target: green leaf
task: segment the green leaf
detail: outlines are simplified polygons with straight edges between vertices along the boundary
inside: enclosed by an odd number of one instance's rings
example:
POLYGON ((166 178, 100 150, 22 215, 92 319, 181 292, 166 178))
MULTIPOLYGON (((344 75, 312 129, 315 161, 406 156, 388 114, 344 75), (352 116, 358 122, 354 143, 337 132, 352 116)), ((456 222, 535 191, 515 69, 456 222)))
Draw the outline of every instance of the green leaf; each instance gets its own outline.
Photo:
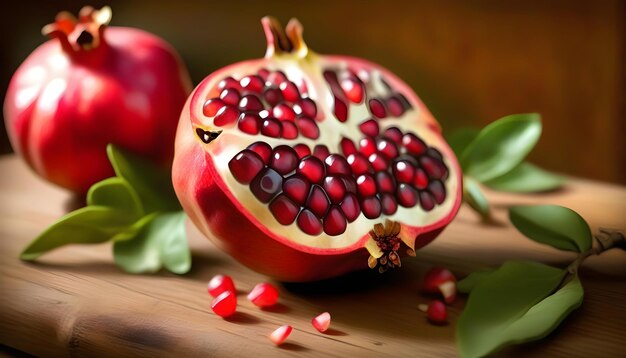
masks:
POLYGON ((484 182, 485 185, 495 190, 510 192, 525 193, 549 191, 560 187, 565 183, 565 178, 542 169, 528 162, 523 162, 508 173, 501 176, 484 182))
POLYGON ((467 204, 480 214, 484 219, 489 218, 490 214, 490 207, 488 202, 486 198, 482 192, 479 185, 476 181, 471 178, 466 176, 464 179, 464 189, 463 197, 467 204))
POLYGON ((453 151, 457 156, 457 157, 461 157, 463 152, 469 145, 478 135, 480 132, 480 130, 475 128, 459 128, 447 137, 447 141, 453 151))
POLYGON ((131 215, 137 218, 143 215, 143 210, 141 202, 135 190, 129 185, 127 181, 122 178, 117 177, 113 177, 101 181, 91 186, 87 195, 87 206, 105 206, 127 211, 131 215))
POLYGON ((150 213, 158 211, 175 211, 180 210, 180 205, 176 197, 171 180, 170 172, 157 167, 146 160, 129 153, 125 152, 111 144, 107 145, 107 153, 117 176, 126 180, 136 191, 143 204, 145 212, 150 213))
POLYGON ((488 276, 496 270, 494 269, 487 269, 485 270, 477 271, 470 274, 462 280, 457 282, 456 286, 458 291, 462 293, 470 293, 473 288, 482 280, 488 276))
POLYGON ((570 209, 561 206, 553 205, 540 205, 536 206, 514 206, 509 209, 509 214, 510 220, 519 231, 532 240, 563 250, 582 252, 589 250, 592 245, 592 235, 589 227, 585 220, 577 213, 570 209))
POLYGON ((466 306, 457 323, 457 343, 462 357, 483 357, 509 344, 517 344, 545 337, 573 310, 580 305, 583 295, 582 287, 576 278, 557 291, 567 271, 541 264, 528 262, 508 262, 495 271, 478 282, 471 292, 466 306))
POLYGON ((101 206, 88 206, 72 212, 64 216, 48 228, 29 244, 27 248, 21 253, 20 258, 23 260, 33 260, 45 253, 56 248, 69 244, 93 244, 105 242, 120 232, 124 230, 133 222, 134 218, 126 212, 118 210, 114 208, 101 206))
POLYGON ((170 271, 179 274, 187 273, 191 266, 191 257, 187 243, 184 224, 185 215, 183 211, 174 213, 153 213, 143 224, 134 237, 123 241, 115 241, 114 246, 114 261, 127 272, 134 273, 156 272, 163 266, 170 271))
POLYGON ((535 145, 541 134, 542 129, 540 115, 534 114, 521 114, 506 116, 490 124, 481 130, 477 137, 468 145, 460 159, 464 174, 472 177, 481 182, 490 180, 506 174, 522 162, 535 145))

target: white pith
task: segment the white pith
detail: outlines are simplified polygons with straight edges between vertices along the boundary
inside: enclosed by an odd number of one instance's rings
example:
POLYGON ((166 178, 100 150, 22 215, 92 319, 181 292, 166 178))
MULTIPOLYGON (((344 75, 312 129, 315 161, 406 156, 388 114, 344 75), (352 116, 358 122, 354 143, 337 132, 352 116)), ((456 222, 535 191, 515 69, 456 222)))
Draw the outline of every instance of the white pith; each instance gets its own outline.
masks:
MULTIPOLYGON (((308 89, 308 96, 316 102, 318 113, 318 126, 321 134, 317 140, 308 139, 301 135, 293 140, 272 138, 261 135, 249 135, 238 130, 236 125, 228 128, 214 126, 212 118, 201 116, 203 100, 198 101, 192 111, 200 114, 196 125, 205 130, 224 130, 219 137, 208 144, 198 141, 210 155, 227 188, 247 211, 250 217, 255 217, 263 228, 286 241, 312 248, 339 249, 354 245, 366 235, 374 225, 389 219, 411 226, 420 227, 432 225, 446 218, 454 208, 459 182, 456 166, 448 161, 449 149, 437 132, 433 130, 436 123, 424 105, 413 98, 410 89, 389 72, 381 69, 382 76, 390 81, 393 88, 407 97, 413 108, 408 110, 401 118, 386 118, 378 121, 382 133, 386 128, 394 126, 405 132, 413 132, 427 144, 441 151, 450 176, 444 182, 447 198, 441 205, 437 205, 430 211, 424 211, 418 204, 411 208, 398 207, 397 212, 390 216, 382 215, 375 219, 368 219, 362 214, 353 222, 348 224, 345 233, 337 236, 330 236, 324 233, 314 236, 303 233, 295 222, 286 226, 279 223, 270 212, 268 205, 261 202, 253 195, 248 185, 241 184, 234 179, 228 166, 229 161, 238 153, 254 142, 263 141, 274 147, 281 144, 293 146, 302 143, 312 149, 317 144, 325 144, 331 153, 341 153, 340 140, 344 137, 350 138, 358 147, 358 140, 364 137, 358 127, 360 123, 372 117, 367 109, 366 100, 359 104, 349 103, 349 116, 346 122, 339 122, 333 114, 333 97, 322 71, 331 69, 339 70, 341 66, 348 66, 348 62, 338 63, 336 57, 331 61, 326 57, 309 53, 309 56, 302 58, 289 54, 274 55, 271 61, 263 60, 248 63, 244 66, 230 66, 229 71, 214 75, 197 98, 205 99, 215 97, 215 87, 225 76, 231 76, 237 80, 247 75, 256 74, 261 67, 271 71, 282 70, 290 80, 296 83, 305 76, 308 89)), ((381 85, 374 85, 379 95, 385 95, 386 88, 381 85)), ((412 248, 415 237, 400 237, 412 248)), ((375 70, 364 63, 359 65, 369 71, 375 70)), ((367 247, 374 254, 375 248, 367 247)), ((351 61, 350 65, 353 69, 355 64, 351 61)))

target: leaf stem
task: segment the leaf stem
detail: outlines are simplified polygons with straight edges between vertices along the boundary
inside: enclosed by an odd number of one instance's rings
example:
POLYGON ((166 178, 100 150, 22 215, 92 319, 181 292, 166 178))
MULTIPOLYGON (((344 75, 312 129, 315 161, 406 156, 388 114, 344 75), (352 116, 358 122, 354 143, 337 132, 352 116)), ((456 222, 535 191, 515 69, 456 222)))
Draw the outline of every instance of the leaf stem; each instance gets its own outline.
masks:
POLYGON ((623 233, 619 232, 620 231, 604 228, 599 228, 600 234, 594 236, 594 240, 595 244, 588 250, 579 254, 575 261, 574 261, 566 268, 570 274, 575 274, 582 263, 591 255, 598 255, 614 247, 619 247, 626 250, 626 238, 623 233))

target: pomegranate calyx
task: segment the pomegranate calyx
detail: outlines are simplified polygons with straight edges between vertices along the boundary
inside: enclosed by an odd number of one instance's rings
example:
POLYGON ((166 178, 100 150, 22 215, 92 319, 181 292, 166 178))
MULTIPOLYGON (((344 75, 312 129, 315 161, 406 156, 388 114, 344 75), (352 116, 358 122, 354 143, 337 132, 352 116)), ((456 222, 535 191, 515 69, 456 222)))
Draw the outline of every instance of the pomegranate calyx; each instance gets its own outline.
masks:
POLYGON ((309 53, 308 47, 304 41, 302 36, 303 28, 300 22, 296 18, 291 18, 284 30, 278 20, 271 16, 266 16, 261 19, 267 42, 266 58, 270 58, 276 55, 285 54, 292 54, 299 58, 305 58, 309 53))
POLYGON ((105 43, 103 35, 104 30, 111 20, 112 12, 110 6, 104 6, 99 11, 90 6, 85 6, 80 10, 78 20, 70 13, 66 11, 58 13, 55 18, 55 22, 44 26, 41 31, 43 35, 51 38, 55 38, 59 40, 64 51, 74 59, 81 52, 88 52, 98 48, 104 47, 105 43))
POLYGON ((401 230, 401 226, 399 222, 394 221, 387 219, 384 224, 379 223, 374 225, 373 229, 369 233, 370 237, 376 244, 382 254, 378 257, 373 254, 370 255, 368 259, 368 266, 372 269, 378 267, 378 271, 382 273, 392 268, 401 267, 400 257, 398 253, 399 250, 404 243, 399 236, 401 230))

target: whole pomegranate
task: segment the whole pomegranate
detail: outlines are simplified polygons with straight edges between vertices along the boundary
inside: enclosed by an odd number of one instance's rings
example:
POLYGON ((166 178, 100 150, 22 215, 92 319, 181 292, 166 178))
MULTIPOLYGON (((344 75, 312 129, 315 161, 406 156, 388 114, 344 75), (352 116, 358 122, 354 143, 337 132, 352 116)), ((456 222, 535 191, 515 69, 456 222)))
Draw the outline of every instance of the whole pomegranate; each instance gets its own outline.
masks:
POLYGON ((383 271, 400 265, 400 255, 414 255, 416 249, 429 243, 455 216, 461 201, 461 174, 456 158, 442 137, 437 123, 424 105, 405 83, 384 68, 361 59, 339 56, 321 56, 309 50, 303 41, 301 25, 295 19, 289 22, 285 33, 273 18, 263 18, 263 23, 268 43, 266 58, 238 63, 214 72, 200 83, 184 106, 177 133, 173 180, 178 197, 187 213, 202 232, 238 260, 255 270, 284 281, 302 281, 323 279, 368 266, 383 271))
POLYGON ((113 170, 107 159, 106 144, 112 143, 135 153, 149 157, 158 163, 169 164, 173 158, 176 123, 185 100, 191 89, 189 75, 172 47, 156 36, 137 29, 122 27, 107 27, 112 11, 107 7, 97 10, 85 6, 80 12, 78 20, 66 12, 58 13, 55 22, 44 27, 42 32, 52 38, 37 48, 21 65, 11 80, 4 103, 4 115, 8 133, 14 148, 38 174, 52 182, 77 192, 85 193, 93 183, 113 175, 113 170))

